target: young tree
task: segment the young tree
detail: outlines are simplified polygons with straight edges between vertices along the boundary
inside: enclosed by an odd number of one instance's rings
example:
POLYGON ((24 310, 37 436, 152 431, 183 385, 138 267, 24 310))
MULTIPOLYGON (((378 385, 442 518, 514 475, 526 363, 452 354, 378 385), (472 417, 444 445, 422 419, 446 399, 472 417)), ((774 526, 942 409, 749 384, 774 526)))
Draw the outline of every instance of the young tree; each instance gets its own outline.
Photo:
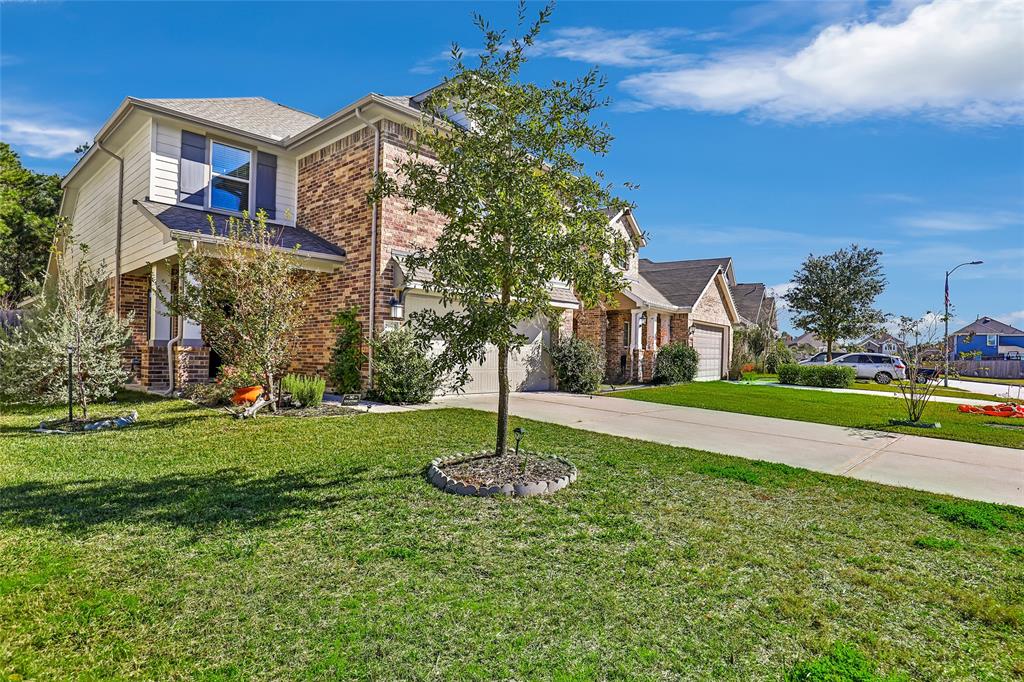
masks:
POLYGON ((223 238, 215 249, 196 249, 183 244, 179 251, 179 289, 177 297, 159 294, 171 313, 196 321, 201 325, 205 339, 226 364, 261 378, 272 410, 276 409, 275 378, 286 370, 293 355, 296 334, 304 319, 303 303, 314 287, 315 280, 299 268, 292 252, 281 248, 279 230, 266 222, 266 214, 261 209, 253 219, 247 212, 240 218, 231 217, 226 221, 223 233, 219 233, 211 217, 211 234, 223 238))
POLYGON ((359 390, 362 382, 361 368, 365 358, 362 348, 363 339, 358 314, 358 308, 352 307, 338 311, 332 323, 338 334, 332 352, 328 372, 334 391, 343 394, 354 393, 359 390))
POLYGON ((119 322, 109 309, 105 273, 87 262, 84 246, 76 255, 69 230, 63 230, 63 252, 57 252, 57 277, 53 287, 37 305, 26 312, 24 323, 0 337, 0 392, 8 398, 52 403, 64 401, 68 394, 68 355, 72 356, 72 394, 81 409, 82 417, 87 419, 89 403, 108 398, 129 378, 122 361, 121 353, 130 337, 131 313, 119 322))
POLYGON ((886 283, 879 260, 882 252, 869 248, 863 249, 855 244, 848 249, 842 249, 825 256, 809 255, 793 278, 793 287, 785 296, 793 315, 792 322, 796 327, 815 334, 826 343, 829 361, 833 356, 832 349, 837 339, 857 337, 869 333, 885 320, 885 314, 872 307, 877 296, 884 290, 886 283))
POLYGON ((36 173, 23 167, 18 156, 7 143, 0 142, 0 297, 5 297, 12 308, 29 296, 42 277, 57 229, 57 215, 61 193, 59 176, 36 173))
MULTIPOLYGON (((520 37, 509 39, 476 15, 475 22, 483 33, 485 46, 475 66, 467 66, 457 45, 453 47, 453 73, 423 102, 424 120, 419 131, 419 145, 393 176, 379 176, 374 198, 397 196, 407 200, 412 212, 429 208, 447 221, 435 246, 409 257, 408 267, 434 273, 428 289, 439 294, 446 312, 424 311, 409 316, 422 342, 435 338, 445 342, 435 364, 461 386, 468 378, 467 365, 482 360, 489 344, 497 348, 499 389, 496 454, 506 453, 509 391, 508 360, 510 352, 523 346, 527 339, 515 330, 520 321, 551 314, 548 285, 554 279, 568 282, 585 305, 595 305, 625 285, 614 264, 624 259, 629 245, 615 233, 602 209, 626 205, 613 197, 600 175, 587 174, 580 156, 605 154, 612 138, 604 126, 590 121, 592 113, 608 102, 600 96, 605 83, 594 70, 573 81, 554 81, 547 88, 518 80, 527 52, 551 14, 550 4, 520 37)), ((520 3, 518 27, 523 27, 525 6, 520 3)))
POLYGON ((919 319, 915 319, 908 316, 900 316, 898 336, 901 357, 906 365, 906 380, 896 382, 906 408, 909 421, 915 424, 919 422, 929 402, 941 384, 942 378, 943 357, 941 351, 941 343, 942 335, 940 326, 944 320, 944 316, 929 312, 919 319))

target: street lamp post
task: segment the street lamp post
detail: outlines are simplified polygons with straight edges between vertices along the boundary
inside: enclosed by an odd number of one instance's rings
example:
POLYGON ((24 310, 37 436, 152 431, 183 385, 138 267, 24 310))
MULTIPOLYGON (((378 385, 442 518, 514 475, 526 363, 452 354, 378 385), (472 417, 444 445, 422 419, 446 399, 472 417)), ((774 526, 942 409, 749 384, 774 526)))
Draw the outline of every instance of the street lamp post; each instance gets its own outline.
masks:
POLYGON ((951 274, 964 265, 979 265, 984 262, 980 260, 976 260, 960 264, 945 273, 945 291, 944 322, 944 369, 943 378, 944 386, 948 388, 949 358, 950 353, 949 342, 949 332, 948 328, 950 296, 949 295, 949 278, 951 274))

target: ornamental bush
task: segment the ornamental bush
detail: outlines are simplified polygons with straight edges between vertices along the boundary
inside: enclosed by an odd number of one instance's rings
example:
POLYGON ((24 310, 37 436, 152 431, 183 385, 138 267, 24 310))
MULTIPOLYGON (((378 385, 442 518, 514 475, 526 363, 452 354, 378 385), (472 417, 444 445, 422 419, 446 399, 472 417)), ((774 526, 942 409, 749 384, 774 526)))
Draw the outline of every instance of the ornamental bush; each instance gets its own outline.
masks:
POLYGON ((794 359, 791 349, 786 346, 785 342, 781 340, 777 340, 766 352, 764 358, 764 371, 768 373, 776 373, 781 365, 788 363, 792 363, 794 359))
POLYGON ((332 351, 331 362, 327 370, 334 391, 342 394, 355 393, 360 390, 362 381, 361 370, 365 357, 362 351, 362 335, 361 326, 357 318, 359 308, 354 307, 338 311, 333 321, 333 325, 338 332, 332 351))
POLYGON ((855 370, 850 367, 835 365, 823 365, 819 366, 801 366, 799 385, 832 388, 845 388, 853 385, 856 375, 855 370))
POLYGON ((783 384, 796 385, 800 384, 800 378, 802 366, 794 363, 786 363, 778 366, 777 371, 779 382, 783 384))
POLYGON ((282 391, 291 395, 292 400, 302 407, 316 407, 322 403, 325 386, 325 381, 322 377, 287 374, 282 381, 282 391))
POLYGON ((408 327, 384 333, 371 341, 374 355, 374 383, 367 394, 374 401, 392 404, 412 404, 429 402, 440 385, 433 363, 426 353, 417 343, 414 333, 408 327))
POLYGON ((680 342, 672 342, 659 349, 652 378, 653 383, 665 384, 687 382, 693 381, 697 373, 699 358, 697 351, 687 344, 680 342))
POLYGON ((551 356, 560 391, 575 393, 591 393, 598 389, 604 374, 604 361, 598 348, 593 344, 577 337, 570 337, 555 344, 551 349, 551 356))

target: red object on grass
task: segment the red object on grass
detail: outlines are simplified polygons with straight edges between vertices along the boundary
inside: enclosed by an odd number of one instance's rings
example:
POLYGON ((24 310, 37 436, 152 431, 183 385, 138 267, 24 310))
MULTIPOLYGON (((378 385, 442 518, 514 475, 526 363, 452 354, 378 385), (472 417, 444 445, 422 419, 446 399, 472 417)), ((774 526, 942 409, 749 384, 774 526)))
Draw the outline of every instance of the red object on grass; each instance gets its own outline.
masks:
POLYGON ((239 405, 248 403, 249 404, 255 403, 259 399, 263 392, 263 386, 246 387, 236 388, 231 399, 234 404, 239 405))
POLYGON ((1002 404, 986 406, 958 405, 958 411, 965 413, 977 414, 986 416, 1016 418, 1024 418, 1024 405, 1006 403, 1002 404))

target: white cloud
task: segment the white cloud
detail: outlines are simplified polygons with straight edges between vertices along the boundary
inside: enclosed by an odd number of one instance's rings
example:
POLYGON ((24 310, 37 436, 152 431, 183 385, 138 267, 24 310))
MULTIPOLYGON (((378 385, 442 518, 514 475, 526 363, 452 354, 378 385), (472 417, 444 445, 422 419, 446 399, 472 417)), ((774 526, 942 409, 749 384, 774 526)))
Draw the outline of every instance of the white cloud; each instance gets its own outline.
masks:
POLYGON ((1024 324, 1024 310, 1020 310, 1016 311, 1010 312, 1001 315, 991 316, 995 319, 1010 325, 1015 326, 1022 324, 1024 324))
POLYGON ((942 212, 932 212, 900 218, 898 222, 912 232, 920 234, 925 233, 976 232, 1024 226, 1024 215, 1017 214, 1006 211, 996 211, 984 213, 946 211, 942 212))
POLYGON ((668 43, 676 39, 707 40, 719 34, 699 34, 686 29, 676 28, 653 29, 628 32, 592 27, 574 27, 553 30, 551 39, 538 40, 531 52, 536 56, 558 57, 592 64, 621 67, 663 65, 691 61, 690 57, 676 53, 668 43))
POLYGON ((766 287, 766 290, 768 294, 776 299, 777 308, 788 308, 788 304, 784 297, 796 286, 795 282, 790 281, 783 283, 777 284, 766 287))
POLYGON ((91 139, 91 132, 83 128, 62 124, 4 116, 0 124, 0 138, 9 143, 27 156, 49 159, 71 154, 77 146, 91 139))
POLYGON ((973 123, 1003 123, 1024 120, 1024 0, 994 0, 990 2, 966 2, 962 0, 936 0, 907 11, 902 5, 873 19, 833 24, 820 31, 811 42, 789 53, 778 49, 715 54, 697 65, 638 74, 623 81, 623 87, 645 107, 681 108, 728 113, 748 112, 756 116, 786 120, 801 118, 824 120, 864 116, 921 113, 953 121, 973 123))

